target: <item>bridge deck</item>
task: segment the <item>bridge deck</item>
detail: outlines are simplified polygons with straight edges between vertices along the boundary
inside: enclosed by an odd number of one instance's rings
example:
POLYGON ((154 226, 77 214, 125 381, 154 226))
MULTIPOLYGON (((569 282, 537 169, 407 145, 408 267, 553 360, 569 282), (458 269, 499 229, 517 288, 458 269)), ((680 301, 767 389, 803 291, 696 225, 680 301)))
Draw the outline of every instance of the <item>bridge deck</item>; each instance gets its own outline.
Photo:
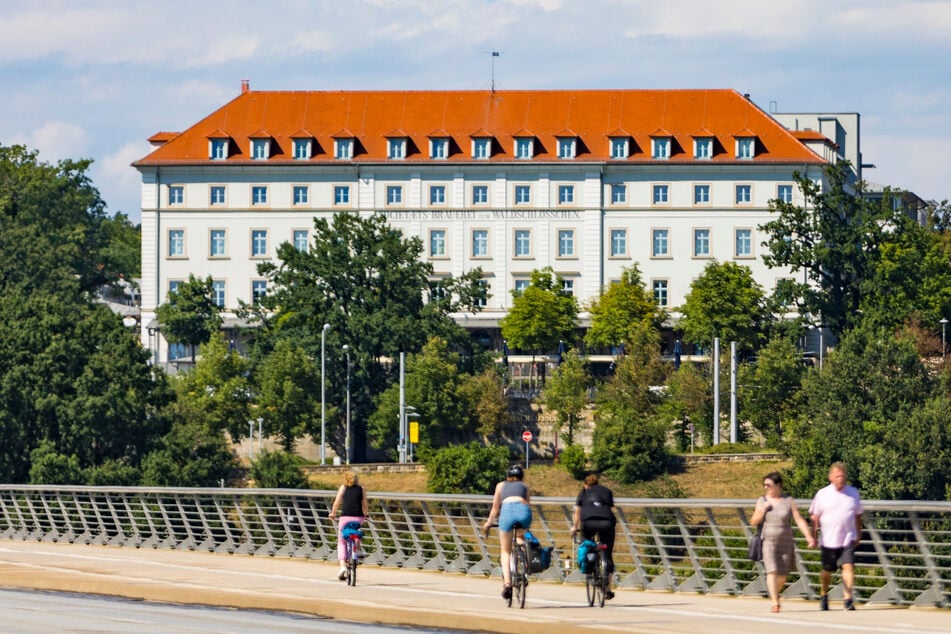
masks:
POLYGON ((866 605, 853 612, 843 612, 840 602, 834 601, 829 612, 820 612, 816 601, 786 600, 780 614, 771 614, 767 599, 619 589, 616 598, 603 609, 586 607, 582 585, 539 582, 530 585, 526 609, 507 608, 499 595, 501 581, 479 576, 364 566, 355 589, 336 580, 334 563, 278 558, 238 556, 183 551, 124 548, 0 540, 0 586, 112 595, 156 601, 294 612, 350 621, 493 632, 530 633, 578 632, 745 633, 768 631, 779 633, 818 632, 893 633, 951 632, 951 617, 947 610, 866 605))

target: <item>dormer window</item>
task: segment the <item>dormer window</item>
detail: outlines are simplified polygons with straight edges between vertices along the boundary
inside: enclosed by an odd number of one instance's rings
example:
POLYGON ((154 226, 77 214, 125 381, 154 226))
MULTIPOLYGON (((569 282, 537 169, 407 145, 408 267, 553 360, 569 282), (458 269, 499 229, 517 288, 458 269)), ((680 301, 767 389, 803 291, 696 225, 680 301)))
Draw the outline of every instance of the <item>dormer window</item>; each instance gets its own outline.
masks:
POLYGON ((393 160, 400 160, 406 158, 406 137, 395 137, 387 139, 387 148, 388 146, 387 158, 393 160))
POLYGON ((525 160, 533 158, 534 154, 533 147, 534 141, 533 137, 515 137, 515 158, 525 160))
POLYGON ((736 158, 742 160, 750 160, 754 158, 755 154, 755 137, 736 137, 736 158))
POLYGON ((629 157, 629 139, 625 137, 612 137, 610 140, 610 159, 625 159, 629 157))
POLYGON ((436 160, 444 160, 448 158, 449 148, 449 139, 445 137, 435 137, 430 139, 430 158, 436 160))
POLYGON ((671 155, 671 137, 662 136, 660 137, 654 137, 651 139, 652 145, 652 159, 664 160, 669 159, 671 155))
POLYGON ((557 140, 557 154, 559 159, 573 159, 576 155, 576 137, 559 137, 557 140))
POLYGON ((488 160, 491 156, 491 137, 476 137, 472 139, 472 158, 479 160, 488 160))
POLYGON ((340 160, 349 160, 353 158, 353 152, 354 142, 352 138, 336 138, 334 141, 334 158, 340 160))
POLYGON ((306 160, 311 158, 312 150, 311 139, 305 138, 293 138, 293 158, 296 160, 306 160))
POLYGON ((229 140, 226 138, 211 138, 209 141, 209 158, 212 160, 224 160, 228 158, 228 150, 229 140))
POLYGON ((264 138, 251 138, 251 157, 255 160, 266 160, 269 156, 270 139, 264 138))
POLYGON ((700 160, 708 160, 712 158, 713 154, 713 138, 709 137, 695 137, 693 142, 694 144, 694 158, 700 160))

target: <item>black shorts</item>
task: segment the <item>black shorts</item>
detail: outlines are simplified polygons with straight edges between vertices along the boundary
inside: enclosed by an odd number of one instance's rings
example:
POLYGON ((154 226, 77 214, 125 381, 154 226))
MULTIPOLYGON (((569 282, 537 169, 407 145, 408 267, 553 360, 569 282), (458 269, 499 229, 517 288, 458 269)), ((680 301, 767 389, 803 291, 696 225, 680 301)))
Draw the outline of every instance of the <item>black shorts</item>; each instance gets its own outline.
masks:
POLYGON ((821 556, 822 570, 829 572, 835 572, 840 567, 845 564, 854 564, 855 556, 855 541, 847 546, 840 548, 831 548, 821 547, 821 556))

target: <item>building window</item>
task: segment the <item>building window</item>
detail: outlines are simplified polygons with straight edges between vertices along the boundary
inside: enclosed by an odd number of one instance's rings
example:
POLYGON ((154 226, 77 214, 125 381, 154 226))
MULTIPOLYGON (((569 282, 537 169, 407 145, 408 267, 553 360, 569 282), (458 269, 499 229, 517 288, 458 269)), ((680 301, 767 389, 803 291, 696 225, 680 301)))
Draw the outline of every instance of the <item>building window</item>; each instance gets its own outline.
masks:
POLYGON ((168 201, 170 205, 180 205, 184 203, 184 186, 170 186, 168 190, 168 201))
POLYGON ((558 255, 563 258, 574 257, 575 253, 574 244, 574 230, 566 229, 558 230, 558 255))
POLYGON ((626 203, 626 185, 622 184, 612 184, 611 187, 611 200, 612 204, 622 204, 626 203))
POLYGON ((517 295, 521 295, 529 286, 530 280, 526 279, 515 279, 514 282, 514 290, 517 295))
POLYGON ((297 160, 305 160, 310 158, 311 154, 311 141, 308 139, 293 139, 293 158, 297 160))
POLYGON ((406 156, 406 142, 405 138, 392 138, 388 140, 388 158, 394 160, 404 159, 406 156))
POLYGON ((736 159, 748 160, 754 158, 755 139, 751 137, 736 138, 736 159))
POLYGON ((256 304, 260 302, 261 299, 265 297, 267 289, 266 282, 265 280, 252 280, 251 295, 252 293, 252 303, 256 304))
POLYGON ((624 229, 612 229, 610 233, 610 253, 612 257, 621 257, 627 255, 627 231, 624 229))
POLYGON ((472 231, 472 257, 477 258, 483 258, 488 257, 488 231, 484 229, 476 229, 472 231))
POLYGON ((431 280, 429 284, 429 294, 428 301, 431 303, 447 299, 447 289, 441 280, 431 280))
POLYGON ((658 137, 652 139, 652 158, 657 159, 670 159, 670 137, 658 137))
POLYGON ((430 140, 430 159, 442 160, 448 158, 448 153, 449 141, 445 138, 434 138, 430 140))
POLYGON ((514 231, 514 257, 523 258, 531 257, 531 235, 530 230, 524 229, 514 231))
POLYGON ((575 158, 576 150, 576 140, 573 138, 558 138, 557 143, 558 159, 571 159, 575 158))
POLYGON ((533 139, 525 137, 515 139, 515 157, 518 159, 531 159, 533 156, 533 139))
POLYGON ((628 139, 619 137, 610 139, 610 159, 626 159, 629 155, 628 146, 629 142, 628 139))
POLYGON ((793 192, 793 185, 778 185, 777 190, 777 198, 780 202, 788 204, 792 204, 793 192))
POLYGON ((696 229, 694 232, 694 257, 706 257, 710 256, 710 229, 696 229))
POLYGON ((655 302, 659 307, 668 307, 668 280, 652 280, 652 289, 655 302))
POLYGON ((226 304, 226 286, 224 281, 220 280, 213 280, 212 285, 213 301, 216 306, 220 308, 224 308, 226 304))
POLYGON ((481 137, 472 139, 472 158, 475 159, 486 160, 490 158, 491 154, 491 139, 481 137))
POLYGON ((737 229, 735 233, 735 253, 736 257, 750 257, 752 253, 751 229, 737 229))
POLYGON ((694 158, 699 160, 710 159, 712 158, 713 144, 713 139, 706 137, 702 138, 698 138, 694 139, 694 158))
POLYGON ((335 151, 335 159, 342 160, 348 160, 353 158, 353 139, 348 138, 334 139, 335 151))
POLYGON ((736 204, 751 204, 751 185, 737 185, 735 190, 736 194, 735 199, 736 204))
POLYGON ((653 204, 658 205, 664 205, 669 203, 669 185, 653 185, 653 204))
POLYGON ((472 187, 472 200, 473 204, 488 204, 488 185, 476 185, 472 187))
POLYGON ((266 139, 251 139, 251 155, 254 160, 263 160, 268 158, 269 141, 266 139))
POLYGON ((435 229, 430 231, 429 236, 429 253, 430 257, 446 257, 446 231, 443 229, 435 229))
POLYGON ((225 204, 225 186, 211 186, 210 191, 210 205, 221 205, 225 204))
POLYGON ((387 204, 392 205, 402 204, 402 187, 397 185, 392 185, 386 187, 387 204))
POLYGON ((295 249, 301 252, 307 252, 308 248, 308 230, 293 230, 292 237, 293 245, 295 249))
POLYGON ((309 190, 308 186, 293 186, 293 201, 295 205, 303 205, 309 203, 309 190))
POLYGON ((531 201, 531 191, 530 186, 526 185, 515 185, 515 204, 529 204, 531 201))
POLYGON ((261 229, 251 231, 251 257, 267 257, 268 241, 267 230, 261 229))
POLYGON ((227 158, 229 141, 226 139, 210 139, 210 159, 215 160, 223 160, 227 158))
POLYGON ((263 205, 267 204, 267 186, 252 186, 252 205, 263 205))
POLYGON ((489 295, 488 289, 489 285, 487 280, 481 278, 478 282, 480 289, 484 291, 484 296, 478 297, 475 301, 475 306, 479 308, 485 308, 487 305, 487 299, 489 295))
POLYGON ((183 283, 181 280, 169 280, 168 289, 170 294, 178 292, 183 283))
POLYGON ((209 234, 210 240, 210 248, 209 252, 211 257, 224 257, 226 254, 226 230, 222 229, 212 229, 209 234))
POLYGON ((430 186, 430 204, 437 205, 442 205, 446 203, 446 187, 442 185, 430 186))
POLYGON ((334 204, 339 205, 348 205, 350 202, 350 187, 345 185, 334 186, 334 204))
POLYGON ((574 185, 560 185, 558 188, 559 200, 559 204, 574 204, 574 185))
POLYGON ((185 257, 185 233, 183 229, 173 229, 168 231, 168 257, 185 257))
POLYGON ((710 185, 694 185, 694 204, 701 205, 710 203, 710 185))
POLYGON ((574 280, 568 279, 562 279, 562 287, 561 291, 562 295, 567 296, 574 296, 574 280))
POLYGON ((669 256, 669 229, 654 229, 652 232, 652 257, 665 257, 669 256))

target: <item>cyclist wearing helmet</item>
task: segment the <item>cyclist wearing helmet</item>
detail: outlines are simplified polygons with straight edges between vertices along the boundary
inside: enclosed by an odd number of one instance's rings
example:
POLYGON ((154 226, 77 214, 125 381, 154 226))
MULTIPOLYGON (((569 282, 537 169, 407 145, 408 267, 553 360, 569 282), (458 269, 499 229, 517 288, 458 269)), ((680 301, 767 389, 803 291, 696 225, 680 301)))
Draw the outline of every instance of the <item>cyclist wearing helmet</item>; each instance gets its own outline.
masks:
POLYGON ((509 599, 512 591, 511 582, 510 561, 512 549, 512 528, 517 521, 523 529, 529 529, 532 519, 528 487, 523 483, 524 471, 519 465, 513 465, 508 469, 505 480, 498 483, 495 488, 492 507, 483 528, 487 536, 495 517, 498 517, 500 544, 500 561, 503 579, 503 598, 509 599))

